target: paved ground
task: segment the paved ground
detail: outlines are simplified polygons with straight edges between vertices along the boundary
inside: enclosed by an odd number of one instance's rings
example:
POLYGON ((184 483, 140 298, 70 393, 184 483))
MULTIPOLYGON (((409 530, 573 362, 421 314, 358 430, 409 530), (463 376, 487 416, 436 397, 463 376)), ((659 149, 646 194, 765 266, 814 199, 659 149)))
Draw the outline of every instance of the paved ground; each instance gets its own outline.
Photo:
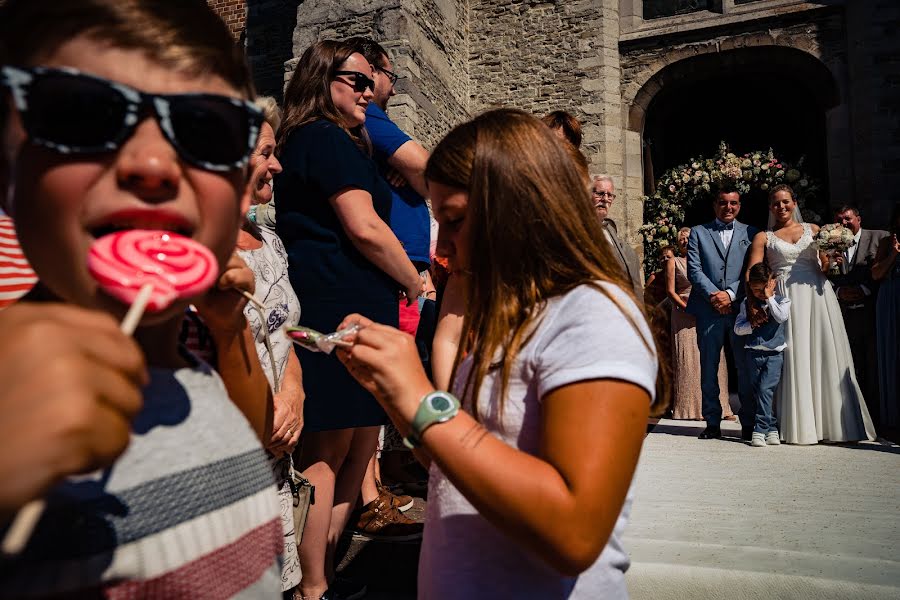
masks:
MULTIPOLYGON (((724 440, 698 441, 699 423, 662 420, 647 437, 636 477, 636 499, 625 541, 634 563, 627 577, 632 600, 655 599, 803 600, 900 599, 900 446, 889 442, 848 445, 788 446, 754 449, 739 440, 738 425, 723 422, 724 440)), ((413 600, 418 544, 387 544, 354 540, 339 569, 370 581, 370 600, 413 600)), ((421 515, 422 504, 419 500, 410 515, 421 515)))
POLYGON ((695 439, 702 428, 699 423, 663 420, 646 439, 636 479, 636 499, 625 541, 634 565, 628 576, 633 600, 677 598, 900 598, 900 447, 890 442, 843 445, 790 446, 751 448, 739 440, 740 426, 723 423, 723 429, 735 437, 730 439, 703 441, 695 439))

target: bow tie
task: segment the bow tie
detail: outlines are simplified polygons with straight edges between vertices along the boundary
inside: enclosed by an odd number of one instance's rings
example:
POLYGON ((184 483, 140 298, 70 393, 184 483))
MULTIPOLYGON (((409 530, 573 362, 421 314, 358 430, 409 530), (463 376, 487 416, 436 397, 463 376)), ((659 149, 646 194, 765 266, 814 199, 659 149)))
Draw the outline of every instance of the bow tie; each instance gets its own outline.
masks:
POLYGON ((714 230, 719 231, 730 231, 734 229, 734 222, 728 224, 720 223, 716 221, 713 226, 714 230))

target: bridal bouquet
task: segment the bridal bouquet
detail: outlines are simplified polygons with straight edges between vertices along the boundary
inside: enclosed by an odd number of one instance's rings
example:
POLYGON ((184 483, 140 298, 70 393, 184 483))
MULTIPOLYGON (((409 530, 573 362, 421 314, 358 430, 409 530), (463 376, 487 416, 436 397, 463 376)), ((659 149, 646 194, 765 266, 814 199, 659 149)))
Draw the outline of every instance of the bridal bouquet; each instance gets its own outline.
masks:
MULTIPOLYGON (((835 259, 838 255, 842 255, 849 248, 855 244, 854 235, 850 229, 845 227, 840 224, 826 224, 821 227, 815 239, 819 249, 829 255, 831 266, 829 271, 833 274, 839 274, 841 271, 841 267, 835 259)), ((848 266, 844 264, 844 269, 848 266)))

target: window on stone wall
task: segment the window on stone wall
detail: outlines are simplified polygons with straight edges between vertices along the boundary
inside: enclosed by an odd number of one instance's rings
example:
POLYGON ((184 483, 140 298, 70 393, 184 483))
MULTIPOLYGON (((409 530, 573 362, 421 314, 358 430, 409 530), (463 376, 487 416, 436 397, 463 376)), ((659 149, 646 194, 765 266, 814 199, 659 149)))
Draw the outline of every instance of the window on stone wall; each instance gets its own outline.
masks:
POLYGON ((643 20, 649 20, 658 18, 669 17, 710 9, 711 0, 643 0, 643 20))

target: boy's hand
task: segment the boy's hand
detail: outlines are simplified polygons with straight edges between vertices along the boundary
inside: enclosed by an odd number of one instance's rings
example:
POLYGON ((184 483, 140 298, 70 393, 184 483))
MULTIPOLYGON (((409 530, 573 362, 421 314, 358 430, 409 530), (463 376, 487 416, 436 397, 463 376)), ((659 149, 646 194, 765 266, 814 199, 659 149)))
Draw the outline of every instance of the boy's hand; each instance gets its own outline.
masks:
POLYGON ((0 387, 0 437, 6 450, 0 453, 0 514, 6 518, 29 500, 39 497, 65 476, 88 472, 110 465, 126 448, 130 440, 131 422, 143 405, 141 387, 149 382, 143 354, 133 339, 120 332, 118 323, 109 315, 68 305, 22 302, 0 312, 0 387))
POLYGON ((766 286, 765 290, 766 298, 772 298, 774 295, 777 282, 776 278, 771 278, 766 286))
POLYGON ((747 312, 747 318, 753 328, 757 327, 768 321, 768 315, 766 311, 762 309, 762 308, 757 301, 748 301, 747 304, 748 309, 747 312))
POLYGON ((218 280, 216 286, 209 290, 195 305, 204 321, 209 328, 214 337, 222 335, 236 335, 242 332, 246 324, 243 311, 248 300, 241 295, 240 291, 246 291, 252 294, 255 290, 255 277, 252 271, 235 251, 230 258, 218 280))

